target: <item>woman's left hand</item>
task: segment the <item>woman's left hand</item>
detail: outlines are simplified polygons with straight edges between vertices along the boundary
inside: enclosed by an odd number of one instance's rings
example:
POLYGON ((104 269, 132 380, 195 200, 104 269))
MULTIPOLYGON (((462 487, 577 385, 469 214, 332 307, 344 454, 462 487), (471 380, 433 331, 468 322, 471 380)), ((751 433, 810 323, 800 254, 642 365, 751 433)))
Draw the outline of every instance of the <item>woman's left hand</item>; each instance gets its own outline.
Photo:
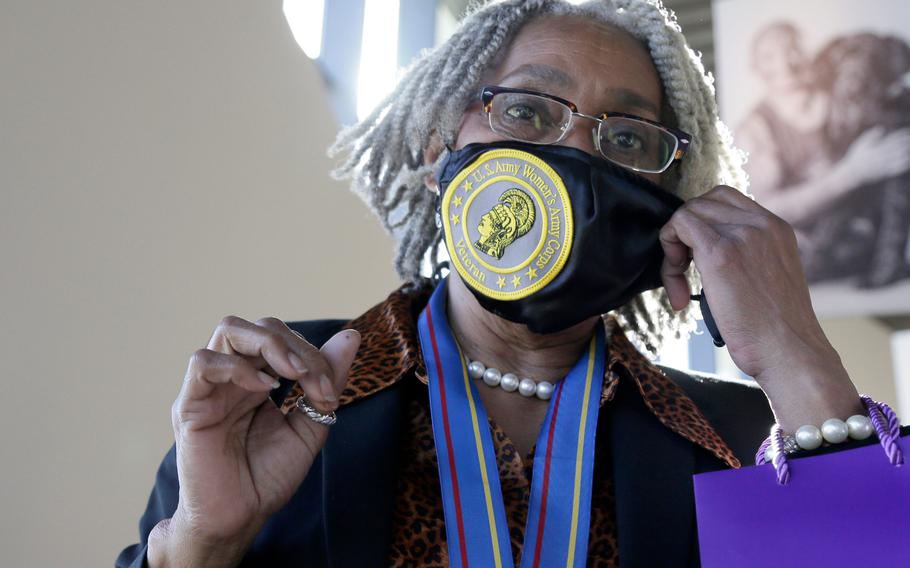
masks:
POLYGON ((692 260, 697 268, 718 329, 725 341, 732 359, 741 370, 755 379, 767 394, 782 426, 789 431, 809 422, 818 425, 827 418, 838 417, 844 419, 863 410, 858 395, 837 354, 823 333, 813 309, 793 230, 789 224, 734 188, 719 185, 700 197, 689 200, 678 209, 659 233, 665 256, 662 268, 663 283, 674 309, 682 309, 690 300, 690 289, 684 274, 692 260))

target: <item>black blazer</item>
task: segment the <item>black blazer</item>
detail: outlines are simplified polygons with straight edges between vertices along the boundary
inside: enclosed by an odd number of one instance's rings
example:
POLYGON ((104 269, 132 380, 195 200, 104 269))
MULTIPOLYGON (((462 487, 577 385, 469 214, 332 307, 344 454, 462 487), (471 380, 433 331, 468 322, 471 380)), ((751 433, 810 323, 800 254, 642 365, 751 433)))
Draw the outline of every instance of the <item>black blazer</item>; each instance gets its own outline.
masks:
MULTIPOLYGON (((406 413, 401 382, 340 408, 326 444, 291 500, 266 522, 240 566, 360 568, 385 565, 392 534, 391 522, 397 472, 397 451, 406 413)), ((639 394, 621 382, 615 397, 599 422, 597 437, 610 436, 619 550, 622 567, 699 566, 692 474, 728 467, 714 455, 663 426, 645 406, 639 394)), ((730 382, 661 366, 664 373, 685 390, 744 465, 752 465, 758 445, 766 437, 773 420, 766 398, 757 386, 744 381, 730 382)), ((136 568, 146 566, 147 539, 151 530, 160 520, 171 517, 177 506, 178 490, 175 449, 173 445, 160 465, 148 504, 140 522, 140 542, 121 551, 115 566, 136 568)), ((316 345, 321 345, 345 324, 347 320, 320 320, 287 324, 316 345)), ((279 391, 272 399, 281 399, 285 394, 279 391)))

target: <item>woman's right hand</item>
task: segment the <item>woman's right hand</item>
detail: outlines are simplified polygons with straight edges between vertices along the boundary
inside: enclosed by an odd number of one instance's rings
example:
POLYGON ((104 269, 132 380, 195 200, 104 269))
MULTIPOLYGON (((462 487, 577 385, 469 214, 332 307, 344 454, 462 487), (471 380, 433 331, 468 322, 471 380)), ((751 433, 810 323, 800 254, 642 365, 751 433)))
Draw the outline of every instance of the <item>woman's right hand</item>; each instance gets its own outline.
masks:
POLYGON ((206 559, 206 565, 230 565, 239 561, 266 519, 288 502, 307 474, 315 458, 326 442, 329 427, 316 423, 297 411, 285 416, 268 398, 269 391, 276 385, 276 376, 299 380, 310 404, 325 414, 337 408, 337 397, 345 386, 349 370, 361 340, 356 330, 344 330, 334 336, 319 350, 276 318, 264 318, 254 323, 229 315, 217 326, 206 348, 196 351, 191 357, 182 389, 171 409, 175 436, 179 490, 178 507, 173 517, 159 525, 149 540, 149 561, 151 566, 173 564, 177 558, 184 565, 192 565, 195 559, 206 559))

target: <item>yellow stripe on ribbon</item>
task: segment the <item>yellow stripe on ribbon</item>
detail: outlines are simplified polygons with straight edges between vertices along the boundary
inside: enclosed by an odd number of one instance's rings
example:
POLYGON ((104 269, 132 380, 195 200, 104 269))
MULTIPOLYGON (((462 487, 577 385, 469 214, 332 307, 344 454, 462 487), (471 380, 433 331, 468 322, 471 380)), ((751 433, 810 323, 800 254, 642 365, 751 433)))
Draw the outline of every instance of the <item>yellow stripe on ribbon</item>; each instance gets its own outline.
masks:
POLYGON ((573 496, 573 509, 568 550, 567 568, 574 566, 575 544, 577 538, 580 497, 583 454, 585 438, 586 420, 588 411, 592 378, 595 361, 596 349, 596 341, 597 333, 590 342, 582 410, 580 420, 576 458, 575 478, 573 496))
POLYGON ((502 568, 499 548, 498 535, 490 490, 489 482, 478 421, 476 408, 472 393, 468 374, 464 356, 459 345, 456 344, 460 358, 467 395, 472 418, 472 423, 476 448, 479 460, 484 489, 484 493, 488 517, 494 559, 496 568, 502 568))

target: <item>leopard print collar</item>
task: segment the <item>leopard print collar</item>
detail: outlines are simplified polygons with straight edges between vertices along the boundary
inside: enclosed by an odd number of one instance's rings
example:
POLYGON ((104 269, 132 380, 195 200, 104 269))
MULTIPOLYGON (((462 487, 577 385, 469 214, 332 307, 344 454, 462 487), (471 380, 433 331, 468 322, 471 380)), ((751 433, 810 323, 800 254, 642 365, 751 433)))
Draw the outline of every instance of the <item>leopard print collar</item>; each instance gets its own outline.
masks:
MULTIPOLYGON (((427 384, 427 374, 419 344, 416 322, 432 291, 432 286, 428 280, 419 284, 406 284, 390 294, 387 299, 348 323, 343 327, 357 329, 362 335, 360 348, 350 370, 348 384, 338 400, 342 406, 386 388, 413 373, 422 383, 427 384)), ((653 363, 638 351, 622 330, 615 317, 611 315, 604 319, 609 341, 607 372, 601 397, 603 403, 612 399, 621 376, 627 376, 633 379, 647 406, 664 425, 688 440, 705 448, 731 467, 737 468, 742 465, 691 399, 653 363)), ((282 411, 286 413, 293 411, 293 403, 302 392, 296 383, 285 400, 282 411)))

